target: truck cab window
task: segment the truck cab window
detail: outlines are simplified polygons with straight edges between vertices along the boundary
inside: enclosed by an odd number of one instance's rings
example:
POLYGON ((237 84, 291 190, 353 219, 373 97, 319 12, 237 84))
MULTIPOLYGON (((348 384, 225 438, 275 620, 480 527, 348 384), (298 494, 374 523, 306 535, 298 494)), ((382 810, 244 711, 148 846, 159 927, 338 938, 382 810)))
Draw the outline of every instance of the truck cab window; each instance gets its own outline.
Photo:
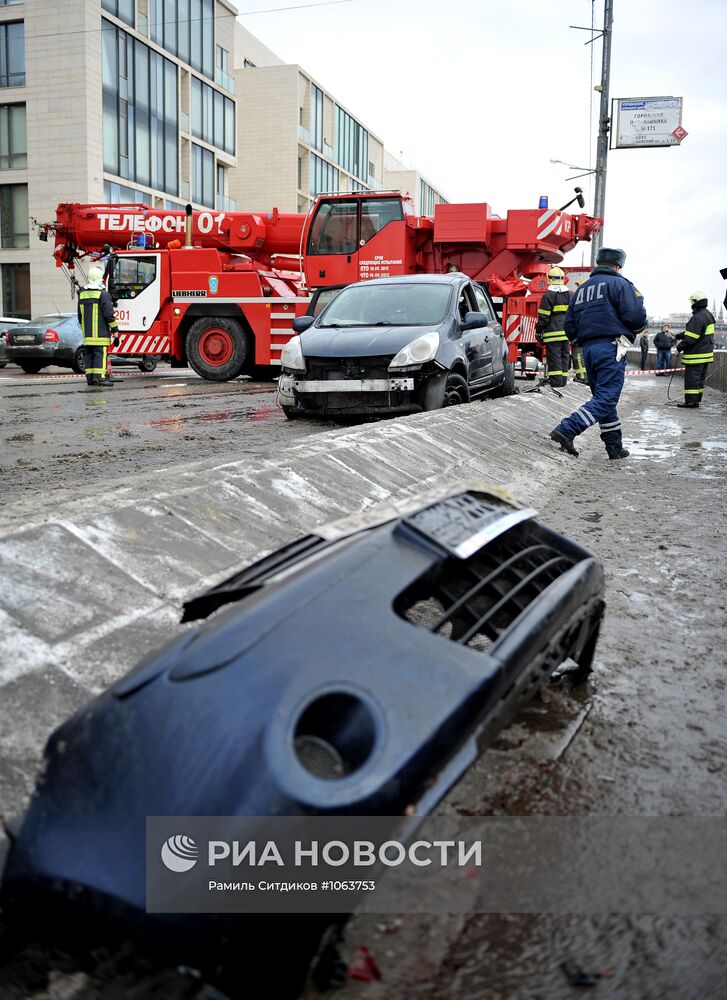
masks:
POLYGON ((146 287, 154 282, 156 275, 156 257, 116 257, 109 280, 109 291, 119 297, 123 297, 129 293, 138 294, 146 287))
POLYGON ((307 251, 311 255, 344 254, 353 254, 357 247, 357 203, 354 199, 350 201, 337 200, 320 204, 313 222, 310 234, 307 251))
POLYGON ((383 199, 366 199, 361 202, 361 233, 360 237, 361 243, 367 242, 392 221, 401 221, 404 217, 402 202, 400 198, 387 198, 383 199))

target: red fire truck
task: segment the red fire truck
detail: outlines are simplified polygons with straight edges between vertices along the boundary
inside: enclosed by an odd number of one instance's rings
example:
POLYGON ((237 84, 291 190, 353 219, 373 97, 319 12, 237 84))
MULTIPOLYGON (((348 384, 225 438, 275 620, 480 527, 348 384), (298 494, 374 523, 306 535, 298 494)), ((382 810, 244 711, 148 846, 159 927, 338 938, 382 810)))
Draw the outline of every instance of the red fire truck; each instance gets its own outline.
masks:
POLYGON ((519 337, 533 330, 539 301, 546 288, 545 271, 581 240, 588 240, 602 220, 552 209, 510 210, 504 219, 492 214, 489 204, 436 204, 434 216, 415 216, 412 200, 398 192, 319 195, 308 214, 192 212, 154 210, 139 204, 111 205, 59 204, 55 222, 40 225, 40 239, 55 238, 54 260, 78 286, 75 271, 96 260, 105 260, 108 288, 116 303, 121 343, 115 353, 136 358, 155 357, 190 366, 204 378, 222 382, 246 373, 258 378, 275 378, 283 347, 292 334, 292 318, 305 313, 313 290, 386 275, 443 272, 453 267, 488 285, 491 295, 502 298, 502 319, 512 362, 517 359, 519 337))

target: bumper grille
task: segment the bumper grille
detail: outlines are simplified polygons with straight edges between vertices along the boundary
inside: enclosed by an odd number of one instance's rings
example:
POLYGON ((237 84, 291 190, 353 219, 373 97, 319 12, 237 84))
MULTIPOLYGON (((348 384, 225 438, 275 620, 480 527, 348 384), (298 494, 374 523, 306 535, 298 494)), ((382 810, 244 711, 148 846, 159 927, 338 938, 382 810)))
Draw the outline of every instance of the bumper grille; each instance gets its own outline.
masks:
POLYGON ((334 380, 350 378, 389 378, 388 367, 395 355, 391 355, 354 358, 324 358, 310 357, 306 358, 307 376, 313 380, 334 380))
POLYGON ((525 529, 518 527, 466 560, 451 558, 440 564, 400 595, 396 605, 397 613, 415 625, 447 639, 483 652, 489 652, 516 620, 546 589, 575 564, 575 559, 550 545, 538 525, 528 525, 525 529))

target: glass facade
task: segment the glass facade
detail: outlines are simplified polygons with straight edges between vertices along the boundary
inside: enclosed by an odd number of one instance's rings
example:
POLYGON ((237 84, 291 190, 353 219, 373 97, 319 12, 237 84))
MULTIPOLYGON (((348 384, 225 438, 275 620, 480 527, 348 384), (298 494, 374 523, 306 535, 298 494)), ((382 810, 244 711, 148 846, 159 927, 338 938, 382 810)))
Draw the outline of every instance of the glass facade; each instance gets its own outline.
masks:
POLYGON ((323 151, 323 126, 324 104, 324 97, 323 93, 315 84, 311 84, 311 144, 319 151, 323 151))
POLYGON ((134 0, 102 0, 101 4, 102 8, 134 28, 134 0))
POLYGON ((311 154, 310 167, 310 194, 314 196, 320 193, 327 193, 338 192, 340 184, 340 173, 338 169, 314 154, 311 154))
POLYGON ((194 136, 231 154, 235 154, 235 107, 234 102, 198 79, 192 76, 191 83, 191 131, 194 136))
POLYGON ((26 184, 0 185, 0 246, 5 249, 28 248, 29 244, 28 188, 26 184))
POLYGON ((192 190, 191 201, 211 208, 215 208, 215 159, 213 153, 193 143, 192 148, 192 190))
POLYGON ((103 126, 104 169, 123 178, 156 188, 176 196, 179 190, 178 111, 177 66, 106 20, 102 20, 103 126))
POLYGON ((15 105, 0 105, 0 169, 19 169, 27 167, 26 105, 22 104, 15 105))
POLYGON ((214 0, 149 0, 149 19, 150 35, 153 41, 211 79, 214 79, 215 59, 214 26, 214 0))
POLYGON ((368 178, 368 131, 339 107, 336 107, 336 137, 335 156, 338 164, 351 174, 363 179, 368 178))
POLYGON ((444 199, 436 193, 434 189, 422 179, 420 178, 419 186, 420 214, 425 215, 433 215, 435 203, 446 203, 444 199))
POLYGON ((104 203, 112 204, 127 203, 142 203, 151 201, 151 197, 138 190, 107 180, 104 183, 104 203))
POLYGON ((0 87, 25 86, 24 21, 0 24, 0 87))
POLYGON ((3 264, 1 268, 2 302, 1 311, 4 316, 25 319, 31 319, 30 270, 30 265, 26 263, 13 263, 11 264, 3 264))

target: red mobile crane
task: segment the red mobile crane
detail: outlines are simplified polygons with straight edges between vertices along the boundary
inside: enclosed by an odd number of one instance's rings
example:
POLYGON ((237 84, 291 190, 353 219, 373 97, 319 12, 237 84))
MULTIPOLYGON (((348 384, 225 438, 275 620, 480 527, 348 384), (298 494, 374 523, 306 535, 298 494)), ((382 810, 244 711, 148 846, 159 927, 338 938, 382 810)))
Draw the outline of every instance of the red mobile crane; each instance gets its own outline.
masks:
POLYGON ((415 215, 411 199, 396 192, 319 195, 309 214, 228 213, 154 210, 139 204, 111 205, 60 204, 54 222, 40 225, 40 239, 55 238, 54 259, 77 286, 73 272, 77 264, 106 258, 107 285, 115 301, 121 341, 116 353, 137 357, 165 357, 180 365, 188 364, 204 378, 221 381, 246 373, 263 378, 274 378, 282 349, 292 334, 292 318, 305 312, 313 290, 386 275, 442 272, 451 266, 488 285, 492 295, 503 299, 502 320, 512 362, 517 358, 519 338, 533 332, 540 298, 547 287, 545 272, 579 241, 589 239, 602 220, 552 209, 512 210, 504 220, 493 215, 488 204, 436 205, 434 217, 415 215))

